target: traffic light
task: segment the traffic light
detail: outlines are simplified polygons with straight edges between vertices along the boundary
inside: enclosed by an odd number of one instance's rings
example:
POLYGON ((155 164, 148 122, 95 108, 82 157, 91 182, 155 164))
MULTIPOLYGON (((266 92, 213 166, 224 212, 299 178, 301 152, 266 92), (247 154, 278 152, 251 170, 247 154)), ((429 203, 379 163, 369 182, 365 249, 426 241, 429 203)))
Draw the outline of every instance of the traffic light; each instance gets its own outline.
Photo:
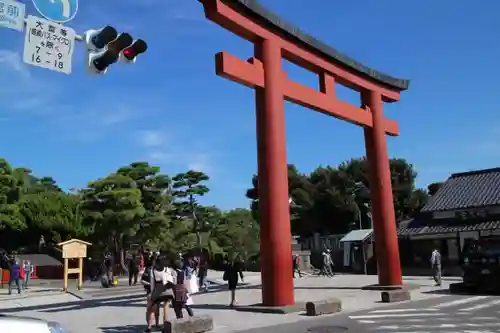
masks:
POLYGON ((96 74, 105 74, 109 66, 119 60, 121 52, 133 44, 133 39, 131 35, 127 33, 118 33, 116 29, 110 26, 107 26, 98 30, 87 30, 84 35, 84 40, 86 44, 86 65, 88 72, 96 74))
POLYGON ((137 39, 128 47, 124 49, 120 55, 120 61, 127 64, 134 63, 136 62, 136 57, 140 54, 145 53, 147 49, 147 44, 144 40, 140 39, 137 39))

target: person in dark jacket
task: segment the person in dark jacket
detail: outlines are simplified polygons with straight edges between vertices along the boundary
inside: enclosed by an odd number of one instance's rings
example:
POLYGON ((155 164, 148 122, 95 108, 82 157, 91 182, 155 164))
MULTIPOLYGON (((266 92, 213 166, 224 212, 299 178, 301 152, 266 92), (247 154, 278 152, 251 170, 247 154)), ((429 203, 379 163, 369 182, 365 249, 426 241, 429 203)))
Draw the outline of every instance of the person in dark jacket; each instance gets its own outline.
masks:
POLYGON ((21 284, 20 282, 21 268, 17 259, 13 259, 9 270, 10 272, 10 277, 9 279, 8 292, 10 296, 12 293, 12 288, 14 283, 15 283, 18 291, 18 294, 21 294, 21 284))
POLYGON ((112 253, 108 253, 106 256, 105 261, 106 276, 108 281, 109 286, 114 286, 114 265, 115 267, 114 257, 112 253))
POLYGON ((238 283, 240 277, 242 283, 244 281, 244 277, 242 272, 243 270, 243 264, 237 255, 233 260, 228 263, 224 272, 223 279, 228 282, 228 287, 230 291, 231 295, 231 301, 229 306, 233 307, 236 303, 236 290, 238 283))
POLYGON ((129 286, 133 286, 132 285, 133 282, 134 287, 137 283, 139 271, 139 266, 138 259, 137 255, 133 254, 129 259, 128 264, 129 282, 129 286))
POLYGON ((144 272, 141 277, 141 284, 143 284, 147 296, 146 315, 146 321, 148 326, 152 326, 150 324, 152 320, 152 316, 154 315, 155 324, 158 329, 159 327, 159 307, 157 304, 153 304, 151 298, 151 277, 152 279, 151 273, 156 261, 156 255, 154 255, 150 257, 149 256, 145 264, 145 268, 144 272))

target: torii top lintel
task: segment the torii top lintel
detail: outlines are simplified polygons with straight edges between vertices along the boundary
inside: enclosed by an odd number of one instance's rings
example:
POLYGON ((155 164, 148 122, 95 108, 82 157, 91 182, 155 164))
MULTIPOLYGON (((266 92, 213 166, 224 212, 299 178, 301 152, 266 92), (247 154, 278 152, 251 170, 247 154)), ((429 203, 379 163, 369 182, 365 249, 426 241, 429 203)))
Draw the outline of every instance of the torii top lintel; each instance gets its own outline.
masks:
MULTIPOLYGON (((282 50, 283 57, 295 64, 320 75, 320 91, 305 86, 293 81, 286 79, 284 95, 287 100, 362 126, 372 127, 372 121, 370 113, 363 109, 335 98, 334 86, 335 82, 360 92, 369 91, 379 92, 385 102, 399 101, 401 91, 408 89, 409 80, 395 78, 370 68, 344 55, 322 42, 296 28, 262 6, 255 0, 198 0, 203 4, 206 17, 210 20, 241 37, 254 43, 258 43, 265 39, 270 39, 280 43, 282 50)), ((264 87, 264 77, 262 63, 254 57, 245 62, 224 52, 217 53, 216 60, 217 74, 237 82, 253 88, 264 87)), ((386 134, 398 136, 399 130, 397 122, 384 118, 386 134)))

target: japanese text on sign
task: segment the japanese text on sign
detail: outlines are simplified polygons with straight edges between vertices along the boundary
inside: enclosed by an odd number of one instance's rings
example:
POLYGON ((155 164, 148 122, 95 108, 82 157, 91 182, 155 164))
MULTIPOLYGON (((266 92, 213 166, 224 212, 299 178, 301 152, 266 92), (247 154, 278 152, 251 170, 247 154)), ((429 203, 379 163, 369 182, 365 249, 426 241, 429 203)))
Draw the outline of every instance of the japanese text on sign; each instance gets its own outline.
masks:
POLYGON ((16 2, 12 0, 0 0, 0 27, 5 27, 20 31, 22 31, 24 27, 25 7, 23 3, 16 2))
POLYGON ((69 74, 71 73, 72 57, 74 51, 75 37, 75 33, 73 29, 33 16, 28 16, 27 23, 23 60, 27 63, 36 66, 69 74))

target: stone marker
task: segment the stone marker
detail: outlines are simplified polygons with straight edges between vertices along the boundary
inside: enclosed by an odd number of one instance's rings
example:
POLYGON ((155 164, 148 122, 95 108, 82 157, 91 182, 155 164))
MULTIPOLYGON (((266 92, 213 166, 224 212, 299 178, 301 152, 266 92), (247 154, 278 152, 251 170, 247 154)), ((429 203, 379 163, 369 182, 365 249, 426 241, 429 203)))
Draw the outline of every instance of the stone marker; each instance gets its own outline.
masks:
POLYGON ((381 292, 381 301, 385 303, 399 302, 403 301, 407 301, 411 299, 410 294, 410 292, 406 289, 399 289, 397 290, 393 290, 385 291, 381 292))
POLYGON ((190 318, 173 320, 165 323, 165 333, 200 333, 207 332, 213 330, 213 320, 211 316, 195 316, 190 318))
POLYGON ((341 311, 341 301, 338 299, 328 299, 330 300, 325 300, 309 302, 306 303, 306 316, 316 316, 335 313, 341 311))

